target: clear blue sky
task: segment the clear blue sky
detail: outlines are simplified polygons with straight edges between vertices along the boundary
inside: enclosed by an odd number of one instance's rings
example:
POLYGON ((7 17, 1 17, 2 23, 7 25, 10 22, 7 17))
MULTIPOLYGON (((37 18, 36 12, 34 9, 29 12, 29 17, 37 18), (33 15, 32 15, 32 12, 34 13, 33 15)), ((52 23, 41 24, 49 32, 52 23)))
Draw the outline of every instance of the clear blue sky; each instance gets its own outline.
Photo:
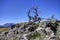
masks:
POLYGON ((28 9, 34 6, 38 6, 40 12, 39 13, 40 17, 44 17, 47 18, 51 16, 53 14, 55 14, 55 17, 58 19, 60 19, 59 15, 60 17, 60 7, 59 3, 60 5, 60 0, 0 0, 0 25, 3 24, 8 23, 12 23, 10 22, 15 23, 21 22, 28 21, 27 12, 28 9))

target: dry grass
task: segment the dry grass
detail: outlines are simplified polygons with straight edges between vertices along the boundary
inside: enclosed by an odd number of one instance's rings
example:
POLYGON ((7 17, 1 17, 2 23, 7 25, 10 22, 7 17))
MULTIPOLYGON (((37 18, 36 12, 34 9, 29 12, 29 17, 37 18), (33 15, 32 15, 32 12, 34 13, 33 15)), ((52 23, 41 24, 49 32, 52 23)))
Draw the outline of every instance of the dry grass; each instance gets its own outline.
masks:
POLYGON ((9 28, 0 28, 0 33, 4 31, 9 30, 9 28))

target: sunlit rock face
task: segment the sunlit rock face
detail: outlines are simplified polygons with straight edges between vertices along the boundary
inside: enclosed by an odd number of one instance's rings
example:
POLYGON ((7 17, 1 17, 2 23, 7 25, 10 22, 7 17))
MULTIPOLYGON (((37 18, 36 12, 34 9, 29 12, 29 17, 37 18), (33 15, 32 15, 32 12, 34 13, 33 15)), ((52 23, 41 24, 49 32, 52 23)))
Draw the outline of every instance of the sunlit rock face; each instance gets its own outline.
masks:
MULTIPOLYGON (((7 40, 30 40, 31 35, 33 35, 33 33, 39 33, 41 35, 39 36, 39 40, 59 40, 52 37, 55 37, 53 30, 50 29, 50 27, 47 27, 45 26, 46 25, 44 22, 43 23, 38 23, 39 26, 38 25, 36 29, 34 29, 34 26, 35 24, 34 23, 30 24, 30 23, 27 23, 27 25, 26 24, 22 26, 18 25, 12 28, 14 28, 8 31, 8 34, 7 35, 4 34, 4 37, 2 36, 3 39, 2 40, 5 40, 5 38, 7 38, 7 40), (44 31, 46 31, 46 35, 44 31), (45 24, 45 25, 44 24, 45 24), (26 25, 26 26, 25 25, 26 25), (26 29, 25 29, 26 28, 26 29), (30 28, 30 29, 29 28, 30 28), (28 29, 29 29, 29 30, 28 29), (18 32, 18 33, 17 33, 18 32)), ((38 35, 38 34, 37 34, 38 35)), ((33 36, 34 37, 34 36, 33 36)), ((32 39, 33 40, 33 39, 32 39)))
MULTIPOLYGON (((59 40, 52 37, 55 37, 54 32, 49 28, 51 27, 41 26, 39 25, 34 31, 34 26, 31 25, 33 24, 29 25, 28 25, 24 31, 24 24, 23 27, 19 26, 19 28, 15 27, 13 29, 9 30, 7 35, 4 35, 4 37, 2 36, 3 39, 5 40, 6 37, 7 39, 8 40, 30 40, 31 35, 33 35, 33 33, 39 33, 40 34, 39 39, 40 40, 59 40), (33 27, 33 31, 29 31, 28 29, 30 28, 33 27), (46 31, 46 34, 43 32, 46 31), (45 27, 46 27, 46 28, 45 29, 45 27), (17 34, 17 32, 18 32, 18 33, 17 34)), ((45 24, 44 22, 43 26, 45 24)), ((1 38, 2 37, 0 37, 0 38, 1 38)), ((33 39, 32 38, 32 40, 33 40, 33 39)))

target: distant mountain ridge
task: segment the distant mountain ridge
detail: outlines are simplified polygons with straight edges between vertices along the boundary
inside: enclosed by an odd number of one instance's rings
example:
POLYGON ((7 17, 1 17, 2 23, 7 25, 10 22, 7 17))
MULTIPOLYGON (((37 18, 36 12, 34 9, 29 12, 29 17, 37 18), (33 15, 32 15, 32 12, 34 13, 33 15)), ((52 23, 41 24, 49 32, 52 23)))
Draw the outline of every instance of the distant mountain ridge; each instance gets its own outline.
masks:
POLYGON ((2 28, 4 27, 0 25, 0 28, 2 28))
POLYGON ((1 28, 10 28, 15 24, 13 23, 7 23, 1 26, 0 27, 1 28))

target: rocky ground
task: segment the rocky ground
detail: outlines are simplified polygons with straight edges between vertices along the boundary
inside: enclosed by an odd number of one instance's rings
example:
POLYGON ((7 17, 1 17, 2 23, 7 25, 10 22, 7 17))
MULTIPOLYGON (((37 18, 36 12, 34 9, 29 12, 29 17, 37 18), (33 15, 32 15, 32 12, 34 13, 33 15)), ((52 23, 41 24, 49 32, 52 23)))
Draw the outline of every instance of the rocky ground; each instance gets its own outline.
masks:
MULTIPOLYGON (((25 34, 26 34, 30 32, 28 30, 26 32, 22 29, 22 32, 21 32, 21 29, 19 29, 20 28, 24 26, 24 24, 21 24, 20 23, 16 25, 17 28, 15 28, 2 32, 2 34, 0 34, 0 40, 24 40, 24 39, 21 39, 22 36, 25 34), (17 33, 18 29, 19 29, 19 32, 17 33), (9 32, 7 36, 7 32, 9 32), (14 31, 16 31, 14 32, 14 31), (24 33, 25 32, 25 33, 24 33), (9 35, 9 36, 8 36, 9 35)), ((33 32, 31 32, 31 34, 28 34, 31 35, 30 40, 48 40, 48 39, 46 39, 47 37, 46 37, 46 34, 40 31, 39 31, 40 33, 38 33, 33 31, 33 32)), ((57 37, 59 36, 60 39, 60 23, 58 27, 57 34, 56 35, 57 35, 57 37)), ((33 26, 38 27, 38 25, 36 24, 33 26)), ((41 23, 40 24, 41 24, 41 23)), ((41 26, 41 25, 40 25, 41 26)))

